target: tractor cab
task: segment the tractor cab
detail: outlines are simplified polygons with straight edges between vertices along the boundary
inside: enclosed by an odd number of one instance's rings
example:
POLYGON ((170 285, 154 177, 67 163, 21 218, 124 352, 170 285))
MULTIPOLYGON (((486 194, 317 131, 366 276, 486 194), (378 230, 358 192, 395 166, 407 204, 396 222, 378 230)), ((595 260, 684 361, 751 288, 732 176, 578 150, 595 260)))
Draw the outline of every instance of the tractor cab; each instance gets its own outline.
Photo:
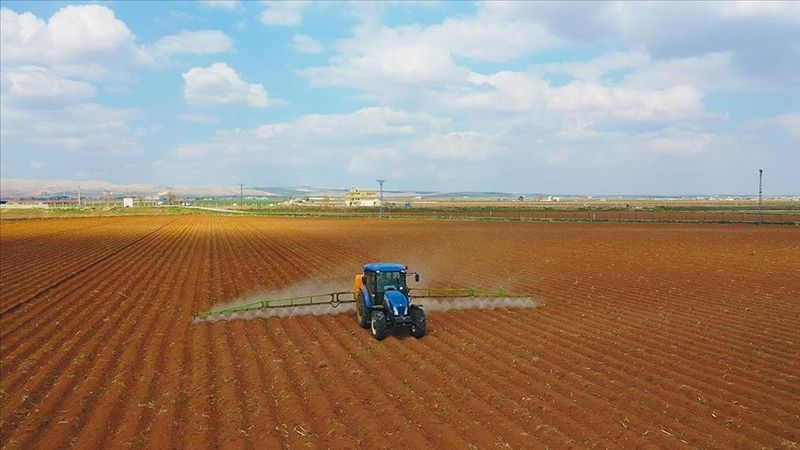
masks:
POLYGON ((382 304, 386 292, 391 291, 398 291, 407 296, 407 290, 406 277, 407 271, 406 266, 398 264, 368 264, 364 266, 364 285, 375 303, 382 304))

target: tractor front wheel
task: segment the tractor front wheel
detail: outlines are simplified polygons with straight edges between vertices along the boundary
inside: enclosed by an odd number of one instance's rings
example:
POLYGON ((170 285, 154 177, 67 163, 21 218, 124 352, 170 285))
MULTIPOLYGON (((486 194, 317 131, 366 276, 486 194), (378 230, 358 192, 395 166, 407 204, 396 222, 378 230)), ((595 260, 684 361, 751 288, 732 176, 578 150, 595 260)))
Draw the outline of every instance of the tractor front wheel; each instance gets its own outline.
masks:
POLYGON ((356 310, 357 320, 359 324, 362 328, 366 329, 370 327, 371 312, 369 308, 367 307, 363 298, 359 298, 356 304, 356 310))
POLYGON ((387 335, 387 322, 384 313, 381 311, 373 311, 371 314, 371 330, 372 334, 375 339, 380 340, 384 339, 387 335))
POLYGON ((412 323, 411 326, 411 333, 415 338, 419 338, 423 337, 426 333, 426 322, 424 310, 417 308, 411 310, 412 323))

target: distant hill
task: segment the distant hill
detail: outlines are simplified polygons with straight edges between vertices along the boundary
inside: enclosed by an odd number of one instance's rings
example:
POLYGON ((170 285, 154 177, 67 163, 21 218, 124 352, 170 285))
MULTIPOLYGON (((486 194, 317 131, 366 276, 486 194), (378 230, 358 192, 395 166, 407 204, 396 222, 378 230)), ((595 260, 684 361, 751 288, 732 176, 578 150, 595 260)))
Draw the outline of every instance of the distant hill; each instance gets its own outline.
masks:
MULTIPOLYGON (((172 186, 141 183, 129 184, 117 184, 101 180, 65 180, 61 179, 47 180, 9 178, 0 180, 0 195, 4 199, 18 199, 42 197, 77 197, 79 187, 82 196, 86 198, 100 198, 110 195, 116 197, 127 195, 142 197, 151 197, 171 191, 178 197, 238 197, 240 193, 239 186, 172 186)), ((384 198, 409 198, 418 197, 434 200, 461 199, 515 199, 522 196, 528 199, 556 196, 566 199, 572 198, 597 199, 650 199, 655 200, 686 199, 710 197, 706 194, 675 196, 651 195, 601 195, 597 196, 575 195, 560 193, 513 193, 498 191, 459 191, 451 192, 392 190, 384 190, 384 198)), ((343 197, 350 188, 305 186, 294 187, 246 186, 243 190, 243 194, 248 197, 268 197, 291 198, 316 197, 343 197)), ((729 194, 716 193, 721 198, 729 194)), ((373 186, 366 189, 377 191, 373 186)), ((730 194, 736 197, 743 195, 730 194)), ((754 196, 744 195, 749 198, 754 196)))

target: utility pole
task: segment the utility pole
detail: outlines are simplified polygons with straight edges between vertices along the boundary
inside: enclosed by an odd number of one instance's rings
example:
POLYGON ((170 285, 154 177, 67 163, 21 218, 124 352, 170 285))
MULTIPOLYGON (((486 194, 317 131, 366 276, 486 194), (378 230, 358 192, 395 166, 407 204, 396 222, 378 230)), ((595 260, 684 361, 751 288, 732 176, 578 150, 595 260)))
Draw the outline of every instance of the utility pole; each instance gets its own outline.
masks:
POLYGON ((762 187, 762 183, 763 169, 759 169, 759 183, 758 206, 758 223, 762 225, 763 219, 763 210, 762 187))
POLYGON ((79 184, 78 186, 78 205, 80 208, 81 204, 81 189, 79 184))
POLYGON ((384 217, 384 209, 383 188, 383 184, 388 180, 382 179, 377 179, 379 180, 375 180, 380 184, 380 218, 383 219, 384 217))
POLYGON ((244 184, 240 183, 240 205, 239 210, 243 209, 243 185, 244 184))

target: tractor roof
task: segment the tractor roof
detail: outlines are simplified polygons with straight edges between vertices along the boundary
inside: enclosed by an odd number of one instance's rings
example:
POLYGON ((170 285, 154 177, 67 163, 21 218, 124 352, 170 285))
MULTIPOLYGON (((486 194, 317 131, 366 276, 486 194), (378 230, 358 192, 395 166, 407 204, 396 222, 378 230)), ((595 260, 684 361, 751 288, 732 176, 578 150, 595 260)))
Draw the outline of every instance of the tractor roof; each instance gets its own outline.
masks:
POLYGON ((404 271, 406 270, 406 266, 402 264, 392 263, 370 263, 363 265, 364 271, 371 272, 393 272, 404 271))

